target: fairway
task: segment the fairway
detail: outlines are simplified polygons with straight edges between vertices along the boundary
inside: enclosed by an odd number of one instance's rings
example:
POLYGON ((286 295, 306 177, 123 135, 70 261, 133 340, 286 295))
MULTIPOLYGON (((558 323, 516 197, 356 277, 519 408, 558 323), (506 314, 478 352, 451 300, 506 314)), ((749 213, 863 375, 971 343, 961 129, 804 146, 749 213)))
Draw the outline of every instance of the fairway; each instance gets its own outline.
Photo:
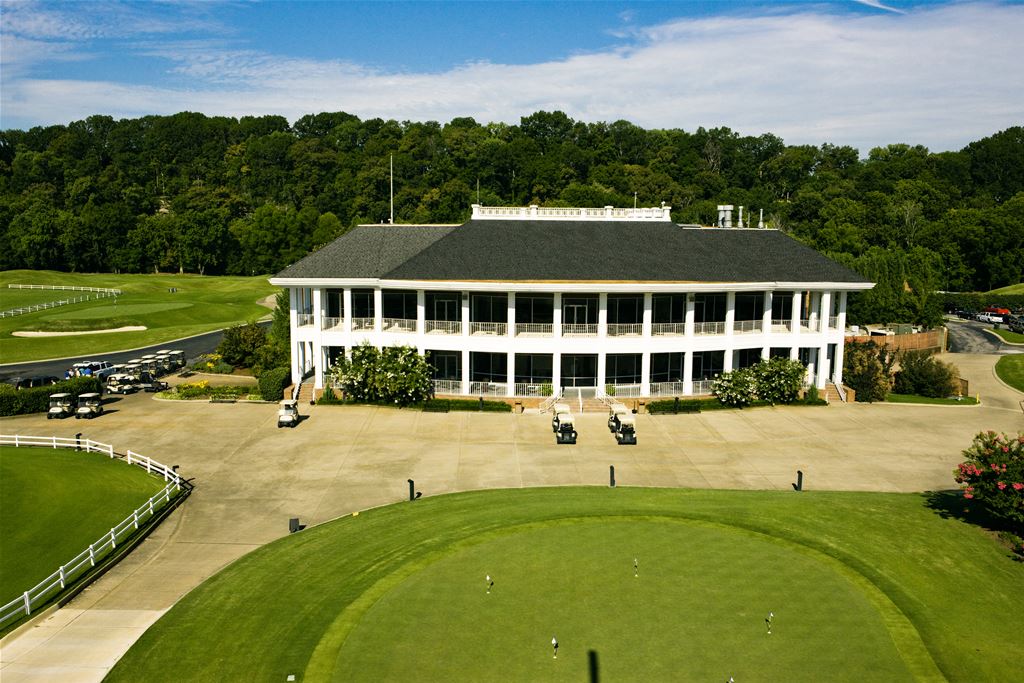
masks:
MULTIPOLYGON (((3 363, 10 363, 95 354, 142 347, 223 328, 267 316, 271 310, 257 303, 277 291, 262 277, 199 276, 195 275, 85 274, 48 271, 7 271, 0 274, 0 297, 6 302, 13 291, 19 296, 39 296, 39 290, 12 290, 7 288, 8 283, 60 285, 113 288, 123 290, 117 298, 105 298, 43 310, 0 320, 0 357, 3 363), (75 336, 25 338, 11 336, 16 331, 84 332, 75 336), (87 334, 92 330, 112 329, 139 325, 147 329, 109 334, 87 334)), ((46 293, 47 301, 67 296, 84 292, 58 292, 46 293)))
POLYGON ((71 449, 1 446, 0 451, 0 604, 5 603, 36 584, 83 550, 165 486, 164 481, 124 462, 97 453, 79 452, 71 449))
POLYGON ((196 588, 147 631, 110 673, 108 681, 171 680, 178 676, 173 662, 188 659, 191 680, 364 680, 526 681, 586 680, 593 650, 603 680, 911 680, 1008 680, 1023 664, 1024 617, 1005 602, 1023 587, 1021 566, 1008 561, 996 543, 975 528, 927 509, 925 496, 892 494, 744 492, 646 489, 550 488, 456 494, 378 508, 312 528, 254 551, 196 588), (970 605, 962 601, 963 582, 971 582, 970 605), (551 637, 559 639, 558 659, 552 657, 551 637), (765 617, 774 612, 772 635, 768 635, 765 617), (484 577, 495 580, 490 595, 484 577))

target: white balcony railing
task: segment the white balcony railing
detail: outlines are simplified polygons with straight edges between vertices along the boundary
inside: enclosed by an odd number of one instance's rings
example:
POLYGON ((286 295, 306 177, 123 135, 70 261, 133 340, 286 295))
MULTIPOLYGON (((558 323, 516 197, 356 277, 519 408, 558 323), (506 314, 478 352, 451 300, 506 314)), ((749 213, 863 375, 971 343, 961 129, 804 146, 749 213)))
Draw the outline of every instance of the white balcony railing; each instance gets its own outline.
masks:
POLYGON ((652 335, 659 336, 668 336, 666 335, 680 336, 685 334, 685 323, 652 323, 652 335))
POLYGON ((371 317, 367 318, 351 318, 352 331, 375 330, 375 319, 371 317))
POLYGON ((298 313, 297 316, 297 326, 300 327, 312 326, 314 323, 314 315, 311 313, 298 313))
POLYGON ((607 325, 607 336, 641 336, 643 327, 642 323, 627 324, 617 323, 612 323, 607 325))
POLYGON ((550 323, 516 323, 515 328, 516 336, 551 337, 553 332, 553 325, 550 323))
POLYGON ((338 317, 324 317, 322 320, 322 330, 335 330, 342 327, 344 318, 338 317))
POLYGON ((426 320, 425 320, 425 333, 430 334, 461 335, 462 331, 462 321, 426 320))
POLYGON ((597 324, 562 324, 562 336, 597 336, 597 324))
POLYGON ((552 385, 549 380, 548 382, 516 382, 514 385, 514 395, 521 397, 539 397, 550 396, 552 391, 552 385))
POLYGON ((462 385, 461 380, 434 379, 432 381, 435 394, 461 394, 462 390, 462 385))
POLYGON ((383 331, 391 333, 416 333, 417 321, 414 319, 392 318, 382 318, 383 331))
POLYGON ((838 325, 838 316, 828 316, 828 329, 837 329, 838 325))
POLYGON ((674 382, 666 382, 652 383, 650 386, 650 394, 652 397, 684 395, 684 383, 680 381, 674 382))
POLYGON ((470 385, 469 395, 507 396, 508 383, 497 382, 472 382, 470 385))
POLYGON ((641 396, 641 384, 608 384, 605 388, 606 395, 610 397, 621 398, 633 398, 641 396))
POLYGON ((814 332, 818 331, 818 320, 816 319, 813 320, 809 319, 801 319, 800 322, 801 329, 807 331, 814 332))
POLYGON ((748 333, 761 332, 763 327, 763 320, 759 319, 754 320, 738 320, 734 321, 733 326, 734 332, 741 333, 748 333))
POLYGON ((470 335, 506 336, 507 332, 507 323, 491 322, 470 322, 470 335))
POLYGON ((696 322, 694 325, 694 333, 700 335, 720 335, 725 333, 725 321, 711 321, 709 322, 696 322))
POLYGON ((712 392, 712 386, 713 380, 696 380, 692 382, 692 391, 693 395, 710 395, 712 392))
POLYGON ((772 319, 771 323, 772 327, 772 331, 777 333, 781 332, 783 333, 791 331, 792 324, 790 319, 772 319))

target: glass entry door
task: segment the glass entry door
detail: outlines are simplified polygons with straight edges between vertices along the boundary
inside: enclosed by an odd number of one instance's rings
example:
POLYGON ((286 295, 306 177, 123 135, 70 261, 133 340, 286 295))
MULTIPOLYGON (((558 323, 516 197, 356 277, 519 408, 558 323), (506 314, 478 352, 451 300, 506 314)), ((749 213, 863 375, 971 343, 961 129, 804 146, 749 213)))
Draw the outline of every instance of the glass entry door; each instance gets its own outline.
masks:
POLYGON ((588 308, 587 304, 567 304, 563 306, 563 324, 574 325, 583 325, 588 324, 588 308))
POLYGON ((597 383, 597 354, 566 354, 561 356, 561 387, 595 387, 597 383))
POLYGON ((433 320, 444 321, 455 321, 460 320, 460 314, 458 310, 458 300, 450 299, 435 298, 434 303, 433 320))

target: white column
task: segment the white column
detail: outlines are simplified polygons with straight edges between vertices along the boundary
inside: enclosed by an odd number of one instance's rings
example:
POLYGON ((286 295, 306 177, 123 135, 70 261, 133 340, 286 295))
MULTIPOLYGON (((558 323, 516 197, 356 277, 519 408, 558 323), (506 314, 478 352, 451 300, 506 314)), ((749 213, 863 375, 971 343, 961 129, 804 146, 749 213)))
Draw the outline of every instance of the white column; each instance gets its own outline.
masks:
POLYGON ((470 294, 467 292, 461 292, 461 307, 462 335, 466 336, 470 334, 470 294))
POLYGON ((799 356, 799 348, 800 322, 802 315, 802 291, 793 291, 792 307, 791 314, 792 346, 790 356, 791 359, 796 360, 799 356))
POLYGON ((509 292, 507 295, 507 335, 511 337, 515 337, 516 313, 516 296, 515 292, 509 292))
POLYGON ((507 353, 507 396, 511 397, 515 395, 515 354, 511 351, 507 353))
MULTIPOLYGON (((642 353, 641 362, 641 383, 640 392, 641 396, 650 397, 651 354, 647 351, 642 353)), ((650 296, 648 293, 645 297, 645 301, 650 301, 650 296)), ((650 318, 647 315, 648 325, 648 330, 650 318)))
POLYGON ((725 322, 725 332, 726 336, 732 336, 734 332, 735 312, 735 292, 729 291, 731 292, 727 292, 725 322))
MULTIPOLYGON (((352 290, 350 287, 343 288, 342 300, 343 312, 342 310, 343 319, 342 328, 343 332, 348 333, 352 330, 351 322, 353 315, 352 290)), ((351 344, 347 342, 346 353, 348 352, 348 348, 351 344)))
POLYGON ((695 328, 695 294, 691 292, 685 295, 686 299, 685 320, 685 326, 684 331, 686 337, 693 337, 695 328))
MULTIPOLYGON (((557 350, 552 353, 552 383, 553 395, 558 396, 561 390, 561 353, 557 350)), ((555 308, 556 316, 555 329, 558 329, 560 318, 559 308, 555 308)), ((556 294, 556 300, 561 296, 556 294)))
POLYGON ((598 395, 600 396, 605 390, 605 386, 607 383, 607 354, 603 352, 599 352, 597 356, 597 376, 596 380, 598 395))
POLYGON ((461 353, 461 374, 462 384, 460 393, 464 395, 469 393, 470 379, 470 351, 465 349, 461 353))
POLYGON ((291 374, 292 384, 297 384, 301 379, 300 361, 301 351, 301 346, 304 342, 298 341, 293 336, 291 355, 291 374))
MULTIPOLYGON (((553 338, 558 338, 562 336, 561 328, 562 318, 562 298, 561 293, 556 292, 553 296, 553 338)), ((556 381, 556 386, 560 386, 560 366, 556 365, 553 369, 553 376, 556 381)))
MULTIPOLYGON (((416 329, 417 334, 422 338, 425 333, 425 290, 417 290, 416 295, 417 314, 416 329)), ((420 351, 422 354, 422 347, 420 351)))
MULTIPOLYGON (((598 336, 603 337, 607 336, 607 293, 599 293, 598 328, 598 336)), ((598 382, 599 387, 603 387, 603 382, 598 382)), ((601 362, 599 354, 599 358, 598 362, 600 367, 601 362)))
POLYGON ((383 330, 382 317, 382 289, 379 287, 374 287, 374 329, 377 334, 381 333, 383 330))
POLYGON ((687 350, 684 354, 683 383, 683 393, 686 395, 693 395, 693 381, 692 377, 693 371, 693 350, 687 350))
POLYGON ((323 312, 322 308, 323 304, 323 289, 318 287, 312 289, 312 309, 314 318, 313 319, 315 329, 318 330, 322 329, 323 312))
POLYGON ((287 289, 289 297, 290 326, 292 330, 294 339, 294 333, 297 328, 298 301, 297 292, 297 288, 289 287, 287 289))
POLYGON ((828 328, 829 314, 831 310, 831 292, 827 291, 819 292, 818 308, 820 324, 819 333, 820 342, 818 352, 818 363, 817 361, 818 372, 817 385, 819 389, 824 388, 826 383, 832 379, 827 375, 828 347, 829 341, 828 328))
POLYGON ((323 325, 323 289, 318 287, 312 289, 313 333, 311 360, 314 367, 314 388, 323 389, 323 383, 325 359, 322 342, 323 333, 322 329, 323 325))
POLYGON ((773 291, 767 289, 764 294, 764 309, 762 321, 762 330, 766 340, 761 353, 762 360, 770 358, 770 351, 772 335, 772 327, 771 323, 772 319, 773 291))
POLYGON ((845 335, 846 323, 847 297, 847 291, 838 292, 839 298, 839 307, 837 321, 837 327, 838 331, 845 335))
POLYGON ((841 384, 843 380, 843 373, 846 319, 847 293, 844 291, 835 293, 839 298, 839 302, 837 320, 837 338, 834 366, 834 380, 836 384, 841 384))
POLYGON ((648 338, 652 336, 652 316, 653 302, 652 293, 646 292, 643 296, 642 332, 642 336, 648 338))
POLYGON ((816 324, 819 320, 820 292, 808 292, 809 308, 808 317, 810 330, 814 330, 818 329, 816 324))

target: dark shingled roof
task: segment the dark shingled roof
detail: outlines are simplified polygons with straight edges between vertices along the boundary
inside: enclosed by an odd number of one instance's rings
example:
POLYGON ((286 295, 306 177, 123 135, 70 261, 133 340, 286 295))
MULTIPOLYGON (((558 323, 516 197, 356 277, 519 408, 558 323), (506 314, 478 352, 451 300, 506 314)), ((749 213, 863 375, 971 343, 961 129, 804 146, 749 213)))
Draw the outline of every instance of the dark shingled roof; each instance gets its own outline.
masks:
POLYGON ((501 220, 470 221, 460 226, 361 226, 282 272, 278 277, 379 277, 383 279, 477 281, 657 281, 680 282, 829 282, 868 283, 864 278, 778 231, 717 228, 684 228, 669 222, 501 220))

